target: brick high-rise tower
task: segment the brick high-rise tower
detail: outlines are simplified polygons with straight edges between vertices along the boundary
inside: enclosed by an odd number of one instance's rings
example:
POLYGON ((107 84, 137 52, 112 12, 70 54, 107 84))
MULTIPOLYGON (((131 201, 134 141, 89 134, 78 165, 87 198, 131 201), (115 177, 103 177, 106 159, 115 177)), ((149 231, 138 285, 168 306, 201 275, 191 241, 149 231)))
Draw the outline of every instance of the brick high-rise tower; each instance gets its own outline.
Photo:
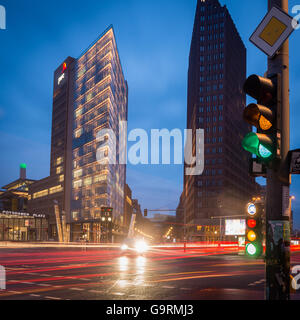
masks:
POLYGON ((221 6, 218 0, 198 0, 190 51, 188 81, 187 128, 195 130, 201 128, 205 130, 205 170, 201 176, 185 176, 184 183, 185 223, 190 226, 186 229, 188 237, 197 238, 202 235, 205 228, 199 227, 214 224, 219 224, 219 220, 212 220, 211 217, 240 215, 244 214, 244 208, 247 202, 256 193, 256 184, 254 178, 249 177, 249 155, 242 150, 241 143, 243 136, 252 129, 242 120, 242 113, 246 103, 246 98, 242 89, 246 76, 246 49, 226 6, 221 6))

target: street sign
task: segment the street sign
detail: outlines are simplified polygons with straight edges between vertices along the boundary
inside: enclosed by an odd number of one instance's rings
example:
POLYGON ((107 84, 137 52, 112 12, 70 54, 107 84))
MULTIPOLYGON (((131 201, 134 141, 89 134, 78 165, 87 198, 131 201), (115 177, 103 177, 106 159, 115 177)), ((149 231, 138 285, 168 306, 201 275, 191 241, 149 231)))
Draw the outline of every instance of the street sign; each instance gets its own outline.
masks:
POLYGON ((289 152, 291 153, 291 157, 290 172, 292 174, 300 174, 300 149, 289 152))
POLYGON ((298 24, 298 22, 290 16, 287 13, 276 7, 273 7, 264 18, 261 23, 257 28, 250 38, 250 41, 270 57, 273 57, 283 44, 288 38, 295 29, 293 28, 294 23, 298 24))
POLYGON ((247 213, 252 216, 254 216, 256 213, 256 208, 255 204, 251 203, 250 202, 247 206, 247 213))
POLYGON ((256 159, 252 158, 250 162, 250 175, 254 177, 266 177, 267 175, 267 170, 266 166, 262 163, 259 162, 258 159, 256 159))

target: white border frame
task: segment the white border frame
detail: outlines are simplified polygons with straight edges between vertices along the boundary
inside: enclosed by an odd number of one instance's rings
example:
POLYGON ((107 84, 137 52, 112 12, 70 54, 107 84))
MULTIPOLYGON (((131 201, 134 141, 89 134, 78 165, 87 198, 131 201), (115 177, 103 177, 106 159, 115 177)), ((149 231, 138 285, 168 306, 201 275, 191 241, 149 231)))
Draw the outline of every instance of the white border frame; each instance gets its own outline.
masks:
POLYGON ((270 57, 273 57, 283 44, 288 38, 294 30, 292 23, 294 19, 285 12, 274 6, 267 14, 262 21, 250 38, 249 40, 256 46, 270 57), (276 18, 287 26, 287 28, 279 38, 273 46, 271 46, 266 42, 259 37, 268 24, 273 17, 276 18))

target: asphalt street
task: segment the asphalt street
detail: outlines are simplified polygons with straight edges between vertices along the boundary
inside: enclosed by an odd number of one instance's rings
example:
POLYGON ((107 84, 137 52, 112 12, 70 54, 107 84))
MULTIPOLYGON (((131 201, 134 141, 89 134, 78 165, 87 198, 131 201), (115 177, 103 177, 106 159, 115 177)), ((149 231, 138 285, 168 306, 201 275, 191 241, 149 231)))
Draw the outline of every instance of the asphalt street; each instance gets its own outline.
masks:
MULTIPOLYGON (((119 248, 88 248, 83 247, 61 248, 34 247, 30 248, 0 248, 0 264, 6 268, 6 290, 0 290, 0 300, 211 300, 264 300, 265 273, 263 260, 251 260, 235 253, 225 252, 208 252, 204 250, 192 250, 185 252, 181 249, 168 250, 161 248, 153 248, 142 257, 132 253, 123 255, 119 248)), ((292 266, 300 265, 300 252, 292 254, 292 266)), ((300 299, 300 293, 298 292, 291 297, 295 299, 300 299)))

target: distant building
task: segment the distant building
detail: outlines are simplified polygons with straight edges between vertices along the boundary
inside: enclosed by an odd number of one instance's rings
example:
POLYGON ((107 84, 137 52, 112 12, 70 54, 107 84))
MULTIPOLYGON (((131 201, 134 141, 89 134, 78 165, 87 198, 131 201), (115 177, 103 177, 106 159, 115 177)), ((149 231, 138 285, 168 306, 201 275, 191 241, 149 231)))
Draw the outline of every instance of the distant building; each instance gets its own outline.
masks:
POLYGON ((14 211, 25 212, 28 208, 28 194, 29 186, 35 182, 35 180, 29 179, 26 178, 26 165, 21 163, 20 168, 20 178, 2 187, 2 190, 0 190, 0 212, 4 210, 7 211, 14 211))
POLYGON ((124 205, 124 197, 126 173, 126 165, 109 164, 110 151, 114 149, 113 139, 104 134, 101 141, 97 139, 98 132, 104 129, 112 129, 116 136, 116 159, 118 164, 122 153, 119 132, 119 121, 127 121, 128 111, 128 92, 127 83, 124 77, 118 52, 113 28, 109 27, 95 42, 76 59, 69 57, 54 71, 54 81, 52 127, 50 176, 35 183, 29 189, 29 208, 32 213, 42 210, 50 216, 50 238, 57 239, 57 231, 54 210, 54 201, 58 202, 60 213, 65 212, 68 232, 72 241, 77 241, 81 239, 83 233, 88 241, 99 242, 101 230, 101 207, 113 207, 114 225, 123 225, 124 205), (98 152, 103 154, 101 162, 97 161, 98 152))
MULTIPOLYGON (((226 6, 221 6, 218 0, 210 0, 202 1, 198 0, 190 51, 188 81, 187 129, 192 129, 195 135, 196 129, 203 129, 205 133, 205 172, 200 176, 184 176, 184 201, 186 230, 188 238, 196 238, 201 235, 200 226, 208 226, 216 224, 218 220, 212 222, 211 217, 242 215, 246 204, 256 192, 256 186, 255 179, 249 176, 249 163, 250 155, 243 151, 241 144, 242 138, 252 129, 242 119, 242 115, 246 102, 246 97, 242 89, 246 76, 246 49, 233 22, 226 6)), ((193 151, 196 152, 196 140, 194 136, 193 145, 193 151)))
POLYGON ((48 218, 45 213, 41 211, 33 215, 28 212, 28 193, 29 187, 36 181, 31 179, 26 178, 26 164, 20 164, 20 178, 2 187, 0 191, 0 241, 43 241, 48 240, 48 218))

